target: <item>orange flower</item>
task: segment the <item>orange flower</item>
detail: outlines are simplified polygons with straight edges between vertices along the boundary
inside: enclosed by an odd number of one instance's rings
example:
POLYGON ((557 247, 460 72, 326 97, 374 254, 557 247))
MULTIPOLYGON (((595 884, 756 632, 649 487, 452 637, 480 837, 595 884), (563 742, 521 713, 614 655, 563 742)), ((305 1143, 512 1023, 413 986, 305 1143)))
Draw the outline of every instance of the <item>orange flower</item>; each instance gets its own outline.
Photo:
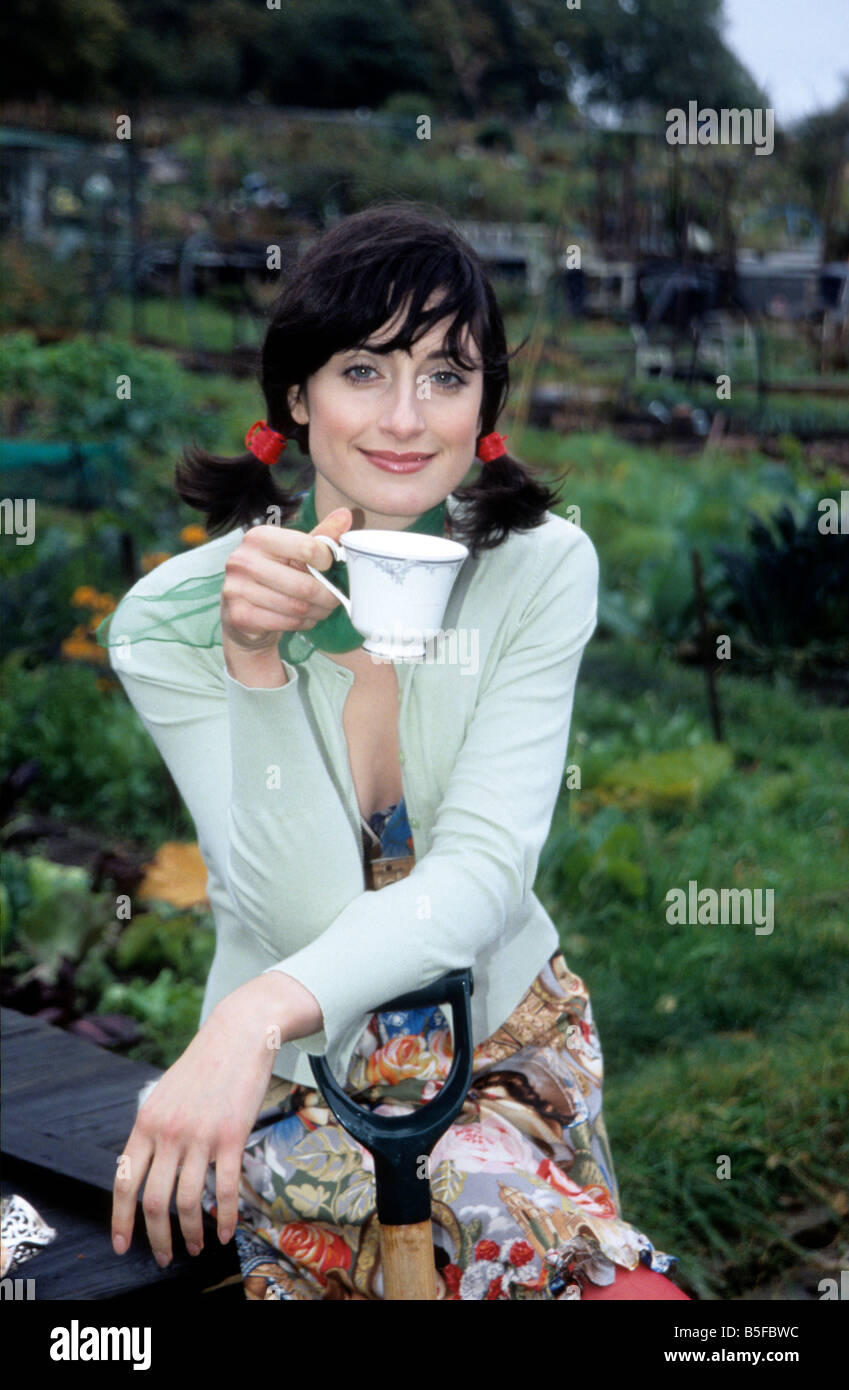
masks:
POLYGON ((116 606, 116 601, 111 595, 103 593, 91 586, 79 586, 71 596, 71 605, 79 607, 86 607, 93 611, 103 614, 113 611, 116 606))
POLYGON ((83 626, 77 625, 71 635, 62 642, 61 647, 62 655, 70 659, 82 660, 101 664, 107 659, 107 651, 97 643, 90 640, 83 626))
POLYGON ((98 596, 98 591, 91 586, 78 586, 75 590, 71 597, 71 604, 75 606, 88 607, 92 607, 98 596))
POLYGON ((209 538, 205 528, 199 524, 188 524, 181 530, 179 538, 185 545, 199 545, 205 543, 209 538))
POLYGON ((141 567, 143 572, 147 573, 162 563, 171 558, 171 553, 162 551, 160 552, 149 552, 142 555, 141 560, 141 567))

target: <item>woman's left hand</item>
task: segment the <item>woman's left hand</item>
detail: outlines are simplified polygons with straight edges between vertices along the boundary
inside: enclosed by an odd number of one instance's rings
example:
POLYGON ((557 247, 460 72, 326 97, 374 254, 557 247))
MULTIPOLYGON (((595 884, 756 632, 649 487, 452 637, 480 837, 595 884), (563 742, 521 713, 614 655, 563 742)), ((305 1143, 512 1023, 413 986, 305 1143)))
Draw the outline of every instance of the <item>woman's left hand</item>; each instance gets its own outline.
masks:
POLYGON ((113 1192, 112 1240, 116 1253, 121 1254, 131 1245, 138 1191, 147 1174, 142 1204, 150 1243, 158 1263, 163 1267, 173 1258, 169 1204, 177 1175, 176 1202, 181 1229, 190 1253, 197 1254, 203 1246, 202 1197, 209 1163, 215 1163, 218 1234, 222 1244, 231 1238, 236 1225, 242 1154, 265 1096, 277 1051, 284 1041, 308 1035, 322 1027, 321 1011, 313 995, 290 976, 276 970, 248 981, 218 1003, 183 1054, 163 1075, 141 1107, 118 1166, 113 1192))

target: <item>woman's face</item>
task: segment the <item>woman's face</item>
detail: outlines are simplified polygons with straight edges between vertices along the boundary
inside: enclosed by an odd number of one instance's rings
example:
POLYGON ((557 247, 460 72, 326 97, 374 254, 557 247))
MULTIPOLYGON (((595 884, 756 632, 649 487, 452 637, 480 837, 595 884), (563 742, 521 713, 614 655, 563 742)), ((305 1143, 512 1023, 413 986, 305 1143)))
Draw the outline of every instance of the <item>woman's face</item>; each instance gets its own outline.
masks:
MULTIPOLYGON (((338 507, 359 508, 365 519, 355 514, 353 525, 401 530, 460 485, 473 463, 481 424, 483 375, 480 351, 468 333, 462 348, 476 365, 473 373, 458 369, 442 356, 449 318, 439 322, 407 352, 397 349, 388 355, 353 349, 337 353, 306 381, 306 391, 299 398, 297 386, 289 390, 289 409, 298 424, 309 424, 309 454, 315 469, 315 509, 319 521, 338 507), (391 471, 399 455, 427 458, 415 471, 391 471), (382 456, 384 466, 369 455, 375 451, 382 456)), ((369 345, 390 341, 398 320, 369 337, 369 345)))

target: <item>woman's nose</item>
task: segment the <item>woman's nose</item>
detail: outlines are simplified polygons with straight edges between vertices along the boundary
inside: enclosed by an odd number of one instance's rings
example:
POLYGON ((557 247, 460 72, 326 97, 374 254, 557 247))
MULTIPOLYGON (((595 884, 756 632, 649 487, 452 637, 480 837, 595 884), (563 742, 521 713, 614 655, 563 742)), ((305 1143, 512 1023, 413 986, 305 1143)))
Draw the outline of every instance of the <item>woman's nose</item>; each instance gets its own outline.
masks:
MULTIPOLYGON (((413 435, 425 428, 425 420, 423 410, 424 401, 419 398, 419 384, 417 378, 404 375, 403 379, 398 379, 392 383, 385 398, 381 422, 383 426, 398 434, 413 435)), ((422 377, 422 390, 426 389, 428 378, 422 377)))

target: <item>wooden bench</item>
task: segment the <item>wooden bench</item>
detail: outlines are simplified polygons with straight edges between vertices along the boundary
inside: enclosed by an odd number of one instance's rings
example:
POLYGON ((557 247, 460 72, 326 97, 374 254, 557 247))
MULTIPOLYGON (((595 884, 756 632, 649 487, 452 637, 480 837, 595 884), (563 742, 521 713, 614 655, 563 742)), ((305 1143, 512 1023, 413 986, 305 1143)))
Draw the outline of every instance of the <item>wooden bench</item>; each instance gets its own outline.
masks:
POLYGON ((142 1208, 138 1205, 131 1249, 118 1257, 111 1246, 111 1197, 117 1161, 134 1123, 138 1090, 145 1082, 161 1074, 160 1069, 112 1053, 38 1019, 5 1008, 1 1010, 3 1091, 1 1121, 3 1162, 2 1195, 20 1194, 57 1232, 56 1240, 25 1262, 9 1271, 8 1279, 35 1280, 35 1299, 114 1299, 140 1304, 157 1303, 171 1296, 244 1299, 237 1253, 233 1241, 221 1246, 214 1221, 204 1213, 204 1249, 198 1257, 188 1256, 171 1194, 172 1262, 160 1271, 150 1250, 142 1208))

